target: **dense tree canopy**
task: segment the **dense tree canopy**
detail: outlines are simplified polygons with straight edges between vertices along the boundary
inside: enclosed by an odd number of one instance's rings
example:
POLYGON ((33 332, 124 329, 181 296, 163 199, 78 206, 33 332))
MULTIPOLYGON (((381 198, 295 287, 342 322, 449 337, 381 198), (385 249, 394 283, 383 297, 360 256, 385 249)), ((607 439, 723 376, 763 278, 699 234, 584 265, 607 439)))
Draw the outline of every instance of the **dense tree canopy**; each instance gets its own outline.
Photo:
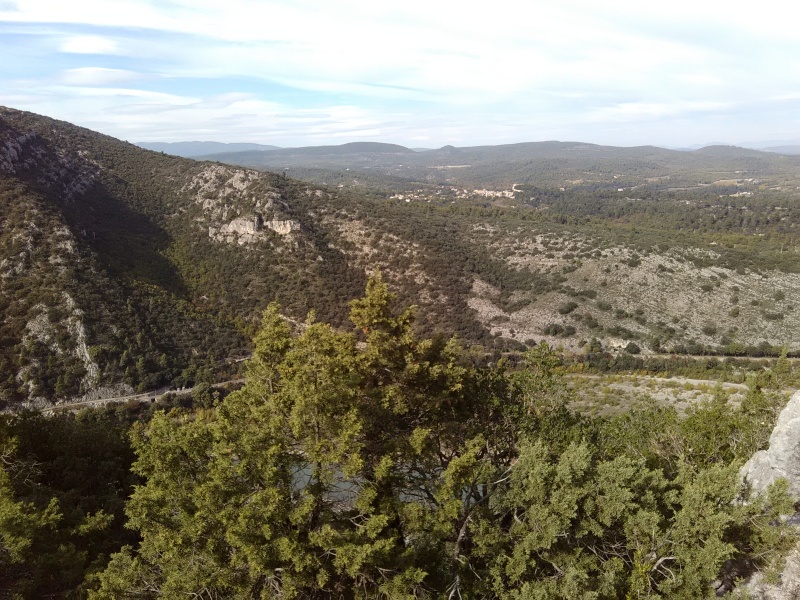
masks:
POLYGON ((125 529, 124 504, 136 479, 129 469, 133 456, 126 434, 128 426, 111 413, 86 412, 77 416, 69 415, 46 417, 32 413, 0 417, 0 596, 11 598, 43 598, 84 597, 87 588, 93 586, 94 576, 105 568, 111 554, 123 545, 138 539, 134 533, 125 529))
MULTIPOLYGON (((653 407, 610 421, 587 421, 568 411, 557 358, 545 345, 528 354, 528 367, 517 376, 505 372, 502 366, 479 368, 467 361, 455 340, 419 339, 412 333, 412 311, 395 312, 385 284, 377 277, 369 281, 366 297, 351 304, 352 333, 338 331, 310 317, 296 336, 273 305, 265 312, 246 386, 213 408, 189 414, 158 414, 149 425, 134 428, 135 472, 144 479, 127 504, 129 526, 140 532, 141 542, 115 555, 103 576, 97 598, 333 598, 410 597, 611 598, 657 596, 691 598, 714 596, 713 579, 770 565, 794 539, 776 519, 791 507, 784 489, 746 503, 735 458, 709 462, 707 454, 685 451, 698 423, 676 419, 670 411, 653 407)), ((750 425, 723 414, 732 427, 722 446, 750 425)))

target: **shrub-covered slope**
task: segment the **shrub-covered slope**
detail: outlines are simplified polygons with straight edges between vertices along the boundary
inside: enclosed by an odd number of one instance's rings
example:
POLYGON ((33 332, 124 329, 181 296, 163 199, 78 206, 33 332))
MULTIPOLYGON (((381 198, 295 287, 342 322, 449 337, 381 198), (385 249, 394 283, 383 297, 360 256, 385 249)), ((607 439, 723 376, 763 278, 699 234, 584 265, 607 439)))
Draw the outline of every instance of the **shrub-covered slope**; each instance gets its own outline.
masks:
POLYGON ((301 314, 314 307, 326 318, 340 319, 342 302, 363 286, 363 275, 350 269, 340 252, 331 251, 314 222, 292 205, 297 195, 313 193, 278 177, 161 155, 66 123, 4 108, 0 113, 0 287, 2 302, 2 401, 7 402, 29 398, 53 399, 73 396, 112 384, 151 389, 162 384, 192 382, 206 370, 246 351, 242 330, 247 328, 247 317, 275 297, 282 298, 290 312, 301 314))
MULTIPOLYGON (((169 385, 180 386, 232 373, 236 359, 249 353, 247 341, 257 317, 270 301, 279 300, 287 317, 302 319, 312 308, 322 320, 345 325, 346 303, 363 289, 366 274, 379 268, 404 303, 421 305, 418 328, 427 335, 439 330, 498 352, 546 340, 578 351, 595 337, 604 348, 638 348, 644 352, 688 352, 765 353, 779 346, 800 350, 800 281, 796 227, 800 219, 800 204, 785 183, 795 176, 789 156, 770 159, 722 148, 689 155, 649 148, 612 151, 588 145, 552 144, 473 150, 469 160, 491 155, 492 172, 512 177, 528 168, 530 178, 509 190, 464 190, 434 185, 407 193, 411 180, 376 174, 373 188, 312 185, 278 174, 163 155, 63 122, 10 109, 0 110, 0 400, 5 404, 34 399, 50 401, 92 393, 117 395, 169 385), (594 168, 586 153, 607 156, 615 165, 650 161, 666 176, 679 159, 698 168, 719 167, 723 180, 694 188, 667 188, 677 181, 659 178, 619 190, 611 174, 598 172, 554 188, 565 164, 574 170, 594 168), (763 162, 771 184, 726 177, 763 162), (535 150, 540 161, 527 167, 520 157, 535 150), (546 152, 561 153, 547 172, 546 152)), ((385 159, 399 148, 355 145, 352 151, 385 159)), ((470 173, 490 188, 497 177, 475 168, 470 173)), ((452 153, 455 165, 465 149, 441 149, 440 159, 452 153)))

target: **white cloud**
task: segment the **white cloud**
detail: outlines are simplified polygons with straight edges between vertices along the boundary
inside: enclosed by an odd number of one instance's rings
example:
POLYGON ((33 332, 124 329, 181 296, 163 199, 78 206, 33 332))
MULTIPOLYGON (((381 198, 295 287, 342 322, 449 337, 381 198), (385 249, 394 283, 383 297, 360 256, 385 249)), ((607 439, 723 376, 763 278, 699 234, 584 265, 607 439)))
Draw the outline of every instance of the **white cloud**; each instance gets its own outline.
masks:
POLYGON ((61 52, 79 54, 117 54, 119 50, 116 42, 112 38, 90 35, 81 35, 79 36, 72 36, 64 39, 60 48, 61 52))
POLYGON ((166 107, 198 104, 203 101, 198 98, 194 98, 172 94, 142 90, 133 88, 113 87, 83 87, 79 85, 73 86, 51 86, 43 88, 42 91, 55 95, 62 96, 66 101, 77 100, 85 102, 87 98, 95 98, 99 100, 114 98, 136 99, 140 101, 148 102, 156 106, 166 107))
POLYGON ((60 80, 67 85, 82 86, 106 86, 115 84, 128 83, 144 78, 142 74, 131 71, 120 69, 114 69, 98 67, 82 67, 80 68, 68 69, 61 72, 60 80))
POLYGON ((0 104, 15 106, 73 122, 124 139, 134 140, 165 141, 180 139, 214 139, 228 141, 259 141, 287 146, 292 145, 300 133, 308 143, 324 143, 345 138, 358 131, 360 135, 378 137, 386 116, 357 106, 333 105, 311 109, 299 108, 259 99, 250 94, 226 94, 204 98, 140 90, 136 88, 38 85, 31 81, 17 81, 11 87, 0 90, 0 104))
MULTIPOLYGON (((800 39, 782 0, 762 0, 757 10, 739 10, 729 4, 683 0, 657 4, 631 0, 564 0, 560 2, 497 0, 489 5, 423 0, 340 0, 334 3, 321 0, 126 0, 104 1, 18 0, 14 7, 0 0, 0 23, 30 30, 30 76, 35 82, 26 89, 14 86, 0 73, 0 98, 41 98, 46 105, 57 93, 64 96, 56 114, 69 120, 68 106, 78 117, 113 128, 114 121, 83 110, 77 99, 121 120, 122 127, 161 136, 155 128, 185 136, 199 129, 222 139, 246 139, 247 129, 283 145, 291 134, 297 139, 395 136, 396 141, 442 137, 441 143, 520 141, 548 136, 582 139, 590 135, 613 135, 611 142, 639 135, 620 128, 635 122, 642 134, 665 135, 664 121, 680 120, 688 137, 704 130, 711 116, 742 114, 738 107, 793 94, 800 86, 800 66, 791 59, 800 52, 800 39), (162 98, 135 91, 137 86, 166 95, 162 98), (61 87, 41 83, 56 78, 61 87), (161 116, 148 122, 148 111, 161 116)), ((736 126, 736 119, 717 119, 727 127, 736 126)), ((777 128, 776 119, 761 119, 777 128)))
POLYGON ((583 119, 588 122, 635 122, 651 120, 659 120, 667 118, 684 117, 691 114, 702 113, 719 113, 731 108, 733 104, 717 102, 677 102, 665 103, 624 102, 613 105, 601 107, 586 114, 583 119))

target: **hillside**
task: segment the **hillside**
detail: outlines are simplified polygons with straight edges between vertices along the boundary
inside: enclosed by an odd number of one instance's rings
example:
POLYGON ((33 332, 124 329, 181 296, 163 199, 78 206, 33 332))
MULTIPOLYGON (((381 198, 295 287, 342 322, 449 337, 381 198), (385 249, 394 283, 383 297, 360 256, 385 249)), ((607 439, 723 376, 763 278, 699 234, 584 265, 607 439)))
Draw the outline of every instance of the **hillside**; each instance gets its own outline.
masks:
POLYGON ((65 123, 3 108, 0 117, 1 268, 3 361, 0 397, 6 403, 28 398, 53 399, 77 395, 111 385, 148 389, 164 384, 187 385, 247 351, 243 335, 249 320, 271 300, 282 297, 288 311, 299 315, 314 307, 325 319, 341 317, 344 301, 363 287, 363 275, 350 269, 339 253, 329 250, 305 212, 297 212, 292 204, 298 195, 312 192, 274 176, 199 163, 154 153, 65 123))
MULTIPOLYGON (((366 275, 379 267, 403 303, 420 305, 419 330, 456 334, 480 353, 517 350, 544 340, 577 352, 590 347, 658 353, 774 354, 781 345, 800 352, 800 274, 798 230, 800 207, 794 186, 800 159, 726 147, 687 153, 651 148, 625 149, 552 142, 477 149, 448 148, 420 153, 390 145, 355 144, 308 152, 303 160, 327 167, 287 167, 289 175, 307 171, 326 184, 311 184, 279 174, 159 154, 62 122, 10 109, 0 109, 0 295, 2 307, 0 400, 7 405, 25 400, 45 402, 95 394, 187 385, 233 375, 237 359, 249 353, 249 337, 266 304, 277 299, 287 317, 301 321, 312 308, 319 319, 345 326, 348 301, 362 293, 366 275), (449 169, 414 166, 436 176, 431 184, 363 167, 363 163, 430 161, 449 169), (559 180, 566 172, 582 173, 585 179, 559 180), (461 188, 440 180, 458 176, 461 188), (454 168, 480 161, 481 169, 454 168), (349 185, 363 174, 371 180, 349 185)), ((283 155, 285 166, 289 150, 275 150, 260 156, 283 155)))
MULTIPOLYGON (((625 348, 631 340, 648 351, 663 352, 758 354, 774 345, 797 349, 798 244, 800 159, 729 146, 711 146, 687 153, 651 147, 618 148, 566 142, 542 142, 490 147, 462 148, 447 147, 400 158, 346 154, 306 157, 282 151, 263 157, 264 162, 318 182, 395 201, 383 203, 380 216, 370 216, 367 204, 358 205, 358 219, 336 223, 364 264, 385 255, 399 263, 397 247, 407 238, 426 245, 430 235, 464 242, 457 255, 473 252, 502 263, 505 269, 477 267, 461 278, 473 278, 467 301, 481 323, 497 338, 524 343, 544 339, 578 351, 585 341, 597 336, 606 347, 625 348)), ((253 156, 241 153, 236 160, 259 167, 253 156)), ((442 265, 431 265, 437 282, 442 265)), ((383 268, 392 270, 390 258, 382 259, 383 268)), ((426 289, 421 297, 434 298, 434 290, 426 289)), ((437 255, 456 249, 435 248, 437 255)))

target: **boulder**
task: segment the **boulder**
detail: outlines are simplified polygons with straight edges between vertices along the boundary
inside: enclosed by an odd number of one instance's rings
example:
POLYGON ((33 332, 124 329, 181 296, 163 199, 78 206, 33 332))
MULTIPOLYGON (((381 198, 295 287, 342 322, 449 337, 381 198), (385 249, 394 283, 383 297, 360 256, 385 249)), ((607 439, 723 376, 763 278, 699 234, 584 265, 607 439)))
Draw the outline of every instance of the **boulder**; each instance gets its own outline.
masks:
POLYGON ((756 494, 765 491, 768 486, 779 478, 785 478, 789 484, 789 491, 795 499, 800 500, 800 391, 795 392, 779 416, 775 427, 770 437, 768 449, 756 452, 741 469, 740 474, 752 487, 756 494))

